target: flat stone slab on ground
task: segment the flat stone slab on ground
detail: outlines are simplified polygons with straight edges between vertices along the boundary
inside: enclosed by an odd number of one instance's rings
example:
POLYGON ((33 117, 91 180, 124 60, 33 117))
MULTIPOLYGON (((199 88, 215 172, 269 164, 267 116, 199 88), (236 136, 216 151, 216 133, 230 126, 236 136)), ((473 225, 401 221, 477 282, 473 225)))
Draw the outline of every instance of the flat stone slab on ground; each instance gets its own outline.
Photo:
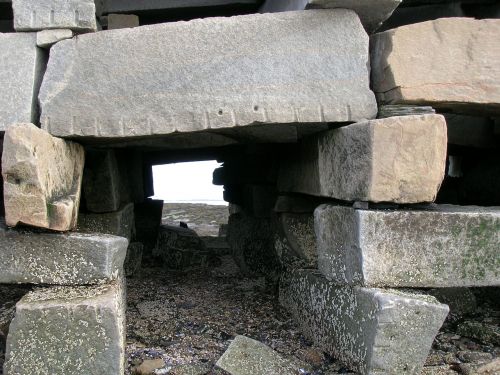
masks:
POLYGON ((212 131, 266 123, 303 123, 352 122, 375 117, 377 110, 373 93, 369 90, 368 53, 368 38, 356 14, 349 10, 337 9, 250 15, 221 18, 208 18, 184 22, 168 23, 82 35, 76 40, 63 41, 53 47, 39 97, 42 109, 41 124, 51 134, 63 137, 87 137, 120 138, 163 135, 208 130, 212 131))
POLYGON ((430 105, 443 111, 470 113, 500 114, 500 47, 497 39, 500 34, 500 20, 489 19, 477 20, 466 18, 444 18, 436 20, 404 26, 374 35, 371 41, 372 84, 380 103, 430 105), (417 55, 415 51, 427 51, 417 55))
POLYGON ((134 203, 130 203, 123 206, 117 211, 108 213, 80 213, 78 223, 77 230, 81 232, 110 234, 127 238, 130 241, 135 232, 134 223, 134 203))
POLYGON ((38 114, 36 95, 43 76, 43 71, 44 60, 41 49, 37 48, 36 39, 36 33, 0 33, 0 49, 2 52, 0 55, 0 81, 2 85, 2 89, 0 92, 0 131, 4 131, 9 126, 14 123, 25 122, 33 122, 37 120, 38 114))
POLYGON ((289 310, 305 335, 321 348, 334 356, 351 369, 362 374, 387 374, 391 375, 410 374, 419 374, 435 337, 448 312, 448 307, 437 302, 433 297, 397 290, 389 290, 342 286, 336 286, 314 271, 304 270, 297 270, 283 275, 280 285, 280 303, 289 310))
POLYGON ((373 32, 387 19, 388 19, 401 2, 401 0, 313 0, 266 0, 259 11, 264 12, 275 12, 292 11, 308 9, 312 9, 341 8, 350 9, 356 12, 360 18, 365 28, 369 32, 373 32))
POLYGON ((60 231, 72 230, 76 225, 80 201, 80 196, 84 162, 84 148, 79 144, 54 137, 32 124, 23 123, 9 126, 4 136, 2 159, 2 173, 4 186, 5 221, 8 226, 15 226, 20 223, 28 225, 60 231))
POLYGON ((97 31, 96 14, 94 0, 13 0, 12 5, 14 13, 14 27, 16 31, 35 31, 47 29, 69 29, 77 31, 97 31))
POLYGON ((116 279, 122 271, 127 249, 128 242, 125 238, 108 235, 75 233, 61 234, 11 229, 6 228, 4 224, 0 224, 0 257, 2 261, 0 268, 0 283, 61 284, 65 285, 94 284, 116 279))
POLYGON ((232 341, 228 348, 215 365, 233 375, 265 375, 269 374, 280 375, 300 374, 301 367, 299 363, 294 363, 290 360, 285 358, 266 345, 256 340, 238 334, 232 341))
POLYGON ((338 284, 352 284, 368 286, 411 287, 441 287, 486 286, 500 285, 500 208, 486 208, 467 206, 432 205, 426 209, 376 210, 360 210, 348 207, 322 205, 315 210, 315 227, 318 246, 318 269, 329 279, 338 284))
POLYGON ((332 130, 307 139, 300 144, 298 150, 288 157, 280 170, 278 181, 278 190, 282 192, 292 192, 352 201, 411 203, 434 201, 444 176, 446 161, 446 123, 442 115, 420 115, 395 117, 366 121, 332 130))
POLYGON ((124 375, 125 337, 125 303, 122 283, 90 286, 39 288, 29 293, 17 303, 15 318, 11 324, 7 342, 6 360, 4 367, 6 375, 25 374, 59 374, 70 375, 93 374, 124 375))

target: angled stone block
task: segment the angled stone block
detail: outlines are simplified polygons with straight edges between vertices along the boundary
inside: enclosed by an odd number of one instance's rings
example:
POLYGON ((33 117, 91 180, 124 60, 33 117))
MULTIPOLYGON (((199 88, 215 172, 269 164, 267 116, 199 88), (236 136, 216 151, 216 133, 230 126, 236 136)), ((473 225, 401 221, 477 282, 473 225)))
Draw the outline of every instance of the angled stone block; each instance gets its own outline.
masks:
POLYGON ((60 231, 66 231, 74 228, 77 222, 84 162, 84 148, 78 144, 57 138, 31 124, 16 124, 8 127, 5 133, 2 158, 2 174, 4 182, 5 219, 8 226, 15 226, 20 223, 60 231))
POLYGON ((312 268, 317 269, 317 253, 314 226, 314 218, 312 213, 299 214, 295 213, 281 213, 277 215, 277 227, 274 236, 274 248, 282 267, 286 269, 312 268))
POLYGON ((500 285, 500 209, 489 208, 436 205, 426 209, 402 210, 360 210, 348 207, 322 205, 315 210, 315 227, 318 246, 318 269, 329 279, 338 284, 354 284, 366 286, 411 287, 436 287, 487 286, 500 285))
POLYGON ((114 212, 97 214, 80 213, 79 216, 77 230, 82 232, 93 233, 101 233, 124 237, 130 241, 135 232, 134 221, 134 205, 131 202, 114 212))
POLYGON ((45 59, 42 55, 42 50, 37 48, 36 39, 36 33, 0 33, 0 49, 2 52, 0 55, 0 82, 2 86, 2 90, 0 90, 0 131, 4 131, 9 126, 14 123, 33 122, 37 121, 38 113, 38 109, 36 97, 42 79, 45 59))
POLYGON ((363 122, 343 127, 311 137, 300 144, 298 152, 294 152, 283 162, 278 180, 278 189, 283 192, 293 192, 352 201, 411 203, 433 201, 444 177, 446 157, 446 124, 443 117, 439 115, 393 117, 363 122))
POLYGON ((9 229, 2 223, 0 227, 0 257, 2 261, 0 268, 0 283, 60 284, 65 285, 94 284, 116 279, 122 271, 127 249, 128 241, 124 238, 110 235, 73 233, 63 234, 36 232, 24 230, 9 229))
POLYGON ((47 29, 70 29, 76 31, 97 31, 94 0, 13 0, 12 5, 14 13, 14 28, 18 31, 35 31, 47 29))
POLYGON ((54 44, 63 40, 72 38, 74 34, 72 30, 68 29, 52 29, 48 30, 44 30, 37 33, 37 43, 38 47, 49 49, 54 44))
POLYGON ((6 375, 25 374, 63 374, 68 375, 97 374, 124 375, 125 341, 125 304, 123 286, 119 283, 93 286, 38 288, 28 294, 17 303, 15 318, 11 324, 7 342, 6 359, 4 369, 6 375))
POLYGON ((121 183, 120 174, 116 157, 114 150, 88 150, 83 179, 83 194, 85 198, 86 208, 91 212, 102 213, 115 211, 119 209, 121 198, 121 183))
POLYGON ((63 41, 53 47, 39 97, 42 109, 41 126, 54 135, 65 137, 93 137, 118 138, 164 135, 214 129, 220 130, 262 123, 298 123, 351 122, 376 116, 376 104, 369 88, 368 65, 368 39, 354 11, 338 9, 249 15, 226 18, 208 18, 184 22, 162 24, 83 35, 76 40, 63 41))
POLYGON ((325 351, 333 355, 351 369, 362 374, 391 375, 410 374, 419 375, 433 341, 448 312, 448 306, 439 304, 434 297, 398 290, 389 290, 342 286, 336 286, 314 271, 304 270, 297 270, 284 275, 280 283, 280 303, 289 310, 305 335, 325 351))
POLYGON ((498 39, 500 32, 500 20, 491 19, 477 20, 466 18, 444 18, 436 20, 400 27, 372 36, 371 45, 372 85, 381 103, 430 105, 441 110, 468 113, 477 113, 500 114, 500 50, 498 39), (415 51, 427 51, 417 55, 415 51))
POLYGON ((387 19, 388 19, 401 2, 401 0, 266 0, 259 11, 264 12, 277 12, 292 11, 308 9, 315 9, 340 8, 351 9, 357 13, 366 30, 370 33, 374 31, 387 19))

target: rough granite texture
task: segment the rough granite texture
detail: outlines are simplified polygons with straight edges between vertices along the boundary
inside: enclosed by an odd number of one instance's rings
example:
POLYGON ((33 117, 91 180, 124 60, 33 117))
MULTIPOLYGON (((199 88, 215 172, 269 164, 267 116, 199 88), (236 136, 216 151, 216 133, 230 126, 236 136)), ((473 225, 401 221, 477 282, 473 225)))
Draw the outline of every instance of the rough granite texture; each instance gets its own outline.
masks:
POLYGON ((93 375, 124 375, 125 341, 125 307, 124 284, 118 283, 89 287, 59 287, 35 289, 17 303, 15 317, 11 324, 7 342, 6 361, 4 367, 5 375, 21 375, 28 374, 51 375, 55 374, 74 375, 88 374, 93 375))
POLYGON ((66 231, 74 228, 77 222, 84 162, 84 151, 83 147, 75 143, 57 138, 31 124, 24 123, 9 126, 5 133, 3 146, 2 163, 2 173, 4 184, 5 221, 8 226, 15 226, 20 223, 60 231, 66 231))
POLYGON ((76 31, 97 31, 94 0, 13 0, 12 5, 14 13, 14 27, 16 31, 35 31, 47 29, 70 29, 76 31))
POLYGON ((135 232, 134 223, 134 207, 133 203, 129 203, 118 210, 114 212, 97 214, 80 213, 78 221, 77 230, 81 232, 96 233, 101 233, 124 237, 130 241, 135 232))
POLYGON ((68 29, 52 29, 50 30, 46 30, 40 31, 36 34, 37 38, 36 37, 38 47, 45 48, 49 48, 56 43, 63 40, 72 38, 74 34, 72 30, 68 29))
POLYGON ((42 52, 36 45, 36 33, 0 33, 0 49, 2 52, 0 55, 0 82, 2 86, 2 90, 0 90, 0 131, 4 131, 8 126, 14 123, 25 122, 36 122, 38 115, 38 111, 36 95, 43 76, 42 70, 44 65, 43 61, 42 52))
POLYGON ((219 130, 260 123, 312 123, 357 121, 375 117, 377 110, 373 93, 369 90, 368 38, 356 14, 350 10, 337 9, 250 15, 220 18, 210 18, 94 33, 58 43, 53 47, 39 97, 42 109, 41 124, 51 134, 63 137, 96 137, 119 138, 160 135, 207 130, 219 130))
POLYGON ((381 375, 419 374, 435 337, 448 312, 448 307, 439 303, 432 297, 399 290, 388 290, 343 286, 336 286, 313 270, 296 270, 284 274, 280 283, 280 303, 289 310, 305 335, 325 351, 339 359, 351 369, 362 374, 381 375))
POLYGON ((180 8, 202 7, 206 7, 230 5, 251 4, 255 4, 259 2, 259 0, 139 0, 141 1, 133 0, 95 0, 101 3, 101 8, 103 13, 111 13, 115 12, 124 13, 131 13, 139 11, 143 11, 162 10, 180 8))
POLYGON ((301 366, 282 356, 272 349, 259 341, 241 335, 237 335, 232 341, 228 348, 215 365, 233 375, 266 375, 270 374, 277 375, 297 375, 301 374, 301 366))
POLYGON ((368 121, 350 125, 326 132, 303 141, 299 150, 289 157, 281 169, 278 181, 278 189, 283 192, 294 192, 352 201, 411 203, 434 201, 444 176, 446 161, 446 123, 442 115, 422 115, 394 117, 368 121))
POLYGON ((274 248, 281 265, 286 269, 291 268, 317 268, 317 254, 314 227, 314 218, 312 213, 301 214, 287 213, 280 213, 277 219, 277 229, 274 235, 274 248))
POLYGON ((85 166, 83 180, 83 194, 85 198, 86 207, 89 211, 98 213, 113 212, 119 209, 121 198, 121 182, 118 164, 114 150, 88 150, 85 166))
POLYGON ((371 36, 372 85, 381 103, 430 105, 443 111, 474 112, 500 114, 500 44, 497 39, 500 34, 500 20, 491 19, 477 20, 466 18, 445 18, 401 27, 371 36), (426 51, 426 53, 415 53, 415 51, 426 51))
POLYGON ((0 222, 0 256, 2 260, 0 267, 0 283, 60 284, 65 285, 91 284, 100 283, 116 279, 121 272, 126 254, 128 242, 125 238, 115 236, 98 234, 83 234, 75 233, 63 234, 36 232, 24 230, 7 229, 4 224, 0 222))
POLYGON ((366 286, 417 287, 500 286, 500 208, 484 208, 469 206, 465 207, 441 205, 432 206, 429 210, 359 210, 348 207, 322 205, 315 210, 315 227, 318 245, 318 268, 327 278, 338 284, 353 284, 366 286))
POLYGON ((401 2, 401 0, 266 0, 259 11, 264 12, 275 12, 292 11, 308 9, 333 8, 340 8, 351 9, 357 13, 366 30, 370 33, 374 31, 387 19, 388 19, 401 2))

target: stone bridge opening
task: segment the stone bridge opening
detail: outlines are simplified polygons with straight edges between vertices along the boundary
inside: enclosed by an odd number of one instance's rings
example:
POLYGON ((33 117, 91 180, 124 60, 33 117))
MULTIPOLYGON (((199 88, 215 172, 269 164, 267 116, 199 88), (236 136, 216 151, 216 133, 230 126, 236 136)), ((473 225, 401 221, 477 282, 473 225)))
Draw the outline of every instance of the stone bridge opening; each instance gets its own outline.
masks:
POLYGON ((0 232, 0 357, 5 375, 160 374, 334 374, 352 371, 363 374, 499 373, 498 288, 500 281, 500 130, 499 1, 355 0, 95 0, 0 0, 0 121, 2 190, 0 232), (201 236, 189 227, 164 224, 164 201, 155 198, 153 166, 213 159, 222 164, 211 175, 227 203, 227 225, 215 239, 201 236))

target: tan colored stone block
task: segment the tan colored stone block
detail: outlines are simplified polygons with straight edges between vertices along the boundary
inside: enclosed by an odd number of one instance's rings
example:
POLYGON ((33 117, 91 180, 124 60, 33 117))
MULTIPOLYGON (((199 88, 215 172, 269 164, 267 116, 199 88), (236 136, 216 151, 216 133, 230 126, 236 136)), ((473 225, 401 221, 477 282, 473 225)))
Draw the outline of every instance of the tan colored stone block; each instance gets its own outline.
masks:
POLYGON ((404 26, 374 35, 371 40, 372 84, 380 102, 392 104, 408 104, 431 105, 436 108, 464 112, 479 112, 500 113, 500 20, 489 19, 481 20, 462 18, 444 18, 436 20, 404 26))
POLYGON ((444 177, 447 144, 446 125, 444 118, 439 115, 423 115, 393 117, 357 123, 320 134, 303 142, 298 151, 281 168, 278 183, 278 189, 283 192, 294 192, 351 201, 362 201, 408 203, 429 202, 434 200, 444 177))
POLYGON ((66 231, 74 228, 76 224, 80 199, 81 184, 84 162, 84 151, 83 147, 75 143, 56 138, 32 124, 25 124, 11 125, 5 133, 2 161, 2 173, 4 180, 5 217, 7 226, 15 226, 19 223, 61 231, 66 231))

